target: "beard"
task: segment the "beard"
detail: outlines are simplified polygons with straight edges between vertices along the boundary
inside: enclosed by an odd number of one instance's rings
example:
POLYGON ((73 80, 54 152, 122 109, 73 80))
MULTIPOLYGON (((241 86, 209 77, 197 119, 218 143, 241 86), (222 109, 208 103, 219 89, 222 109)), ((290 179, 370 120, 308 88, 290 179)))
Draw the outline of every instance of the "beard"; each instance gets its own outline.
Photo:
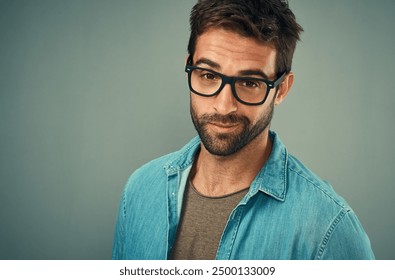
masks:
POLYGON ((274 100, 269 104, 268 108, 258 120, 253 125, 247 117, 238 115, 233 113, 225 115, 215 113, 213 114, 204 114, 199 117, 191 101, 190 112, 193 123, 204 146, 209 153, 219 156, 229 156, 234 154, 239 151, 250 143, 266 129, 270 124, 273 115, 274 105, 274 100), (207 124, 214 122, 230 126, 237 125, 242 128, 234 132, 224 133, 216 133, 207 129, 207 124))

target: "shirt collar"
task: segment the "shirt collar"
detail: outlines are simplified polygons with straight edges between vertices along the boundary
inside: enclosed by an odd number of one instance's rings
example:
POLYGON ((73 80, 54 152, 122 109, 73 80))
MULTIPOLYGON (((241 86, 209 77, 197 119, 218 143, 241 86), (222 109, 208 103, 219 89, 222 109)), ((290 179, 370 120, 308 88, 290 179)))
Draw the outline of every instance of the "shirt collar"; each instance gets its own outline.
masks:
POLYGON ((287 175, 288 153, 285 147, 276 133, 270 130, 269 136, 272 140, 272 150, 268 160, 260 171, 251 185, 250 189, 249 194, 246 198, 247 200, 254 195, 259 191, 263 192, 272 197, 283 202, 285 199, 287 187, 287 175))
POLYGON ((176 174, 180 171, 185 169, 191 166, 193 163, 195 156, 196 152, 200 149, 200 137, 196 136, 186 145, 179 151, 174 153, 175 157, 171 157, 171 161, 170 159, 164 166, 164 168, 168 176, 170 176, 176 174))
MULTIPOLYGON (((287 186, 286 182, 286 174, 288 158, 288 154, 286 149, 276 132, 270 131, 269 136, 272 140, 272 150, 269 158, 252 183, 249 192, 243 200, 245 203, 259 191, 263 192, 268 195, 280 201, 284 201, 285 199, 287 186)), ((165 164, 164 168, 168 176, 177 174, 180 170, 184 170, 192 165, 196 153, 200 148, 200 137, 195 137, 185 146, 180 150, 178 156, 165 164)))

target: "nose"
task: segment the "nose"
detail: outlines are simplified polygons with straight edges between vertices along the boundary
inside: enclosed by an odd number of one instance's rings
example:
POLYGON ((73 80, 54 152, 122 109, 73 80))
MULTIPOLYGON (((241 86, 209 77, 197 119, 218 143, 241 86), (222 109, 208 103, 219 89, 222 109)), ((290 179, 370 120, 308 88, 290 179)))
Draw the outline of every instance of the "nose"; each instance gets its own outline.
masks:
POLYGON ((233 112, 237 111, 237 101, 233 95, 231 86, 230 84, 226 84, 219 94, 218 93, 215 97, 215 101, 214 108, 219 114, 226 115, 233 112))

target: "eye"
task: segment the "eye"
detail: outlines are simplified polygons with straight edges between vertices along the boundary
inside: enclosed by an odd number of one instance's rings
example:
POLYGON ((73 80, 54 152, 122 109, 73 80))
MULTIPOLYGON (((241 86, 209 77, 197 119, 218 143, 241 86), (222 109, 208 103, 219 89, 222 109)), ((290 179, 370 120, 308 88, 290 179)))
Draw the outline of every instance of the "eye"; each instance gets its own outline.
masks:
POLYGON ((258 88, 260 87, 260 83, 259 81, 249 80, 241 80, 240 83, 241 86, 249 88, 258 88))
POLYGON ((210 72, 202 72, 200 76, 201 76, 202 79, 211 80, 217 80, 219 77, 216 75, 210 72))

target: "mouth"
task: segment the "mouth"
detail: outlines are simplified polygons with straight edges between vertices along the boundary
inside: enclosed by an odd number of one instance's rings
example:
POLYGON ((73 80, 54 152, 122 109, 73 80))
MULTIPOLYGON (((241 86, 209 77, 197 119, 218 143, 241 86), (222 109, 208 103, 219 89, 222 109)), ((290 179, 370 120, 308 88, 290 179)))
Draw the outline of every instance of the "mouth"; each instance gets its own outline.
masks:
POLYGON ((230 132, 236 129, 241 124, 239 123, 229 123, 213 122, 209 122, 208 125, 214 130, 218 132, 230 132))

